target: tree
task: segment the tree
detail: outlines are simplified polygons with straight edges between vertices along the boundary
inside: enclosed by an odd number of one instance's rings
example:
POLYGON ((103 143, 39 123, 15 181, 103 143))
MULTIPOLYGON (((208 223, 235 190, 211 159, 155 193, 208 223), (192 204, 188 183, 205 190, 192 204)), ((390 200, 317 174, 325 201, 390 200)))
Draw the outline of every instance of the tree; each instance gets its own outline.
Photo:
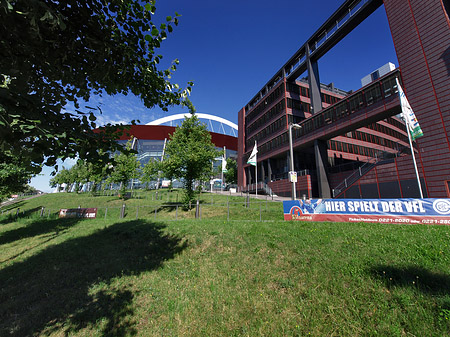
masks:
MULTIPOLYGON (((113 158, 114 158, 114 162, 112 170, 110 177, 112 182, 121 185, 120 192, 122 198, 125 198, 125 193, 127 188, 127 184, 129 180, 139 178, 139 173, 140 163, 137 159, 135 153, 116 153, 113 158)), ((131 144, 129 141, 126 146, 128 150, 131 148, 131 144)))
POLYGON ((78 193, 83 186, 84 185, 89 181, 88 178, 88 172, 87 163, 83 160, 79 159, 76 163, 70 170, 70 172, 73 178, 75 185, 75 192, 78 193))
POLYGON ((23 192, 25 194, 33 194, 38 192, 38 190, 32 186, 31 186, 27 184, 24 189, 23 192))
POLYGON ((89 162, 88 164, 87 162, 87 171, 88 179, 87 177, 88 182, 92 183, 92 185, 90 189, 92 195, 95 195, 99 185, 107 178, 108 166, 109 168, 110 164, 97 163, 93 163, 89 162))
POLYGON ((228 184, 237 184, 237 161, 232 158, 227 158, 226 162, 226 166, 227 172, 224 172, 224 176, 225 180, 228 184))
POLYGON ((176 128, 175 132, 171 135, 165 150, 166 156, 162 164, 162 170, 166 177, 172 177, 182 179, 184 183, 185 197, 184 201, 186 205, 195 200, 194 184, 196 180, 209 180, 211 173, 211 163, 220 153, 211 142, 211 136, 205 124, 201 122, 193 113, 190 118, 186 117, 181 126, 176 128))
POLYGON ((0 163, 0 201, 11 196, 11 194, 17 193, 25 191, 27 184, 31 178, 32 174, 25 169, 16 159, 11 162, 7 163, 0 163))
POLYGON ((63 168, 63 169, 59 171, 56 175, 51 178, 49 183, 51 187, 57 187, 59 192, 59 189, 60 191, 62 185, 66 183, 66 192, 69 192, 69 186, 71 183, 71 179, 69 170, 64 167, 63 168))
POLYGON ((0 163, 7 163, 6 157, 20 158, 21 164, 28 172, 39 173, 43 163, 53 167, 57 158, 78 158, 95 162, 100 158, 105 160, 109 151, 122 150, 115 140, 124 132, 109 124, 99 130, 93 131, 97 126, 95 112, 101 113, 100 107, 82 106, 82 102, 88 102, 91 94, 100 95, 127 94, 131 93, 139 97, 147 107, 159 106, 164 110, 173 105, 183 104, 194 109, 187 97, 193 84, 189 82, 185 90, 170 82, 170 77, 177 67, 177 59, 168 69, 160 70, 157 66, 162 57, 156 53, 162 42, 178 23, 178 13, 173 17, 169 16, 158 26, 152 22, 156 9, 154 0, 146 4, 138 0, 86 0, 82 1, 72 0, 63 1, 41 0, 0 0, 0 154, 0 163), (68 103, 74 106, 75 113, 64 109, 68 103))
POLYGON ((142 174, 141 181, 147 184, 148 186, 148 183, 154 180, 157 180, 160 169, 160 161, 155 159, 152 159, 148 161, 148 163, 143 166, 142 170, 142 174))

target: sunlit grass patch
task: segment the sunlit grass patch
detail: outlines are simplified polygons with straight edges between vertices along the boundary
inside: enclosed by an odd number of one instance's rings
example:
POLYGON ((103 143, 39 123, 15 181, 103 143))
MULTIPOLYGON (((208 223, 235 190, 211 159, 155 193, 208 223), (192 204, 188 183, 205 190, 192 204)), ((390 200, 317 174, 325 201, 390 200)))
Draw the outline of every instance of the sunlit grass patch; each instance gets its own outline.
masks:
MULTIPOLYGON (((163 209, 155 219, 153 207, 163 207, 155 202, 148 212, 139 209, 139 219, 130 211, 126 218, 100 216, 93 220, 59 219, 53 216, 23 216, 16 220, 3 217, 0 226, 0 336, 22 336, 26 335, 121 336, 249 336, 445 336, 450 334, 449 312, 450 308, 450 227, 345 223, 311 223, 278 221, 276 208, 268 203, 268 212, 273 212, 274 217, 260 221, 259 212, 266 204, 253 204, 250 209, 255 214, 229 221, 223 211, 214 213, 214 203, 227 203, 226 196, 211 202, 206 195, 201 219, 182 219, 190 213, 181 209, 176 222, 163 209)), ((22 203, 23 210, 38 208, 41 204, 34 200, 32 204, 22 203)), ((127 204, 131 210, 141 198, 127 204)), ((72 205, 83 200, 77 195, 72 205)), ((59 208, 56 198, 52 207, 59 208)), ((243 202, 236 207, 246 208, 243 202)))

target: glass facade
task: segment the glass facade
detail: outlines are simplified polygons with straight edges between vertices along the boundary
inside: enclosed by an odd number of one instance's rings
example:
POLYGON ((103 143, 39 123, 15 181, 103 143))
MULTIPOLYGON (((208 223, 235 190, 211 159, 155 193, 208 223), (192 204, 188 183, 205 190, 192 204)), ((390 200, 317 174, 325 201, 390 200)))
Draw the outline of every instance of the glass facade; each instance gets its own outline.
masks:
POLYGON ((138 159, 142 166, 146 164, 152 159, 160 161, 163 153, 164 144, 164 140, 145 140, 140 139, 137 142, 138 159))

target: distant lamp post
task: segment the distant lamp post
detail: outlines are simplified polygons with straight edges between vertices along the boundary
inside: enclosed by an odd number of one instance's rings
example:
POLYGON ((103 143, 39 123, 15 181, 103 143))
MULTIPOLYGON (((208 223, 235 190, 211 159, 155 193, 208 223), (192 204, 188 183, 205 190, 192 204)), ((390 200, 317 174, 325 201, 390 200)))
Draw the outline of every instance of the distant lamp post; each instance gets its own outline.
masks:
POLYGON ((292 200, 296 200, 296 182, 297 178, 296 173, 294 169, 293 147, 292 134, 292 128, 300 129, 302 126, 298 124, 294 123, 290 123, 289 126, 289 137, 290 157, 290 167, 289 178, 292 183, 292 200))

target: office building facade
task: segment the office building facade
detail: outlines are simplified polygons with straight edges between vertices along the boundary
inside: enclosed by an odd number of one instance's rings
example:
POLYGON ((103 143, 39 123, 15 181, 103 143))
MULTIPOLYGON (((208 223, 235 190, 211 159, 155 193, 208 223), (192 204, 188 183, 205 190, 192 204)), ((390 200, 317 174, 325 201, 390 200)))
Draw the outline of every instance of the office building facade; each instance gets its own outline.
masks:
POLYGON ((397 91, 396 80, 401 83, 424 133, 414 146, 420 176, 425 197, 450 197, 450 81, 450 24, 447 5, 441 0, 385 0, 384 3, 401 71, 395 71, 376 79, 376 83, 367 85, 354 93, 346 93, 329 85, 320 84, 317 60, 328 51, 384 2, 380 0, 346 1, 290 59, 239 113, 238 166, 238 184, 251 192, 255 182, 268 184, 276 194, 291 195, 291 185, 287 178, 290 163, 289 150, 289 124, 299 123, 303 129, 293 131, 294 155, 294 169, 298 174, 297 195, 309 197, 356 197, 377 198, 418 196, 418 189, 404 125, 396 115, 401 112, 399 102, 395 99, 397 91), (258 178, 253 167, 245 163, 256 141, 258 148, 258 178), (306 70, 308 74, 306 82, 297 78, 306 70), (342 133, 332 134, 333 126, 342 133))

